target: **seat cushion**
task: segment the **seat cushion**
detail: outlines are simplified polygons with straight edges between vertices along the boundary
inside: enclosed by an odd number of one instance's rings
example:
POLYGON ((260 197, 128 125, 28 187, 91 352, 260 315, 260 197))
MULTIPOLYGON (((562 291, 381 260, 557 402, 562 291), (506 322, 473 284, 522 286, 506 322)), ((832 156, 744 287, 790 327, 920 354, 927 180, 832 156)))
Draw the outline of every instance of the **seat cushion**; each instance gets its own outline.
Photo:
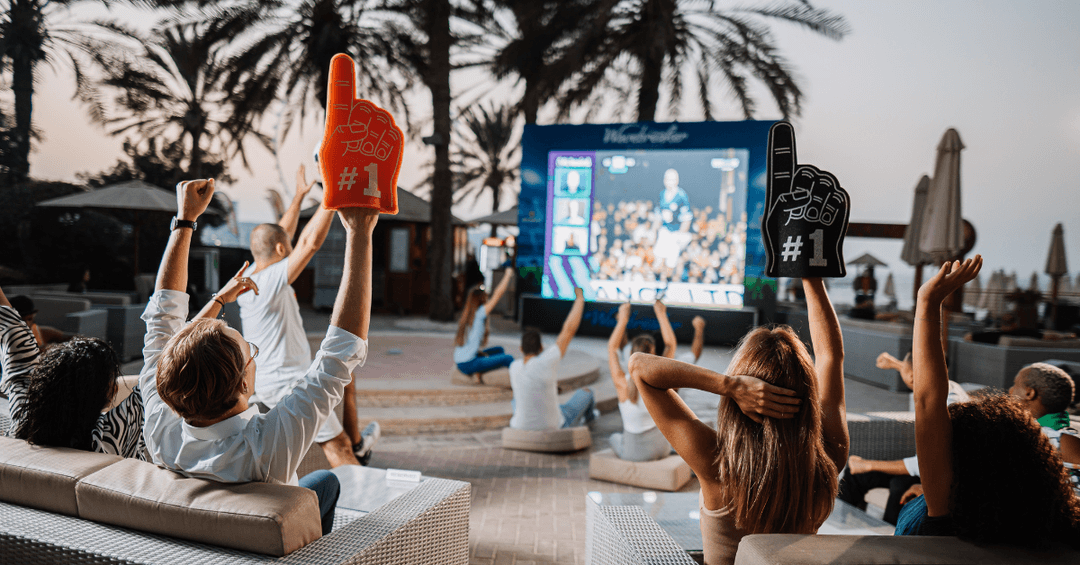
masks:
POLYGON ((583 426, 553 430, 520 430, 508 427, 503 429, 502 436, 502 448, 539 452, 567 452, 576 451, 590 447, 593 442, 588 428, 583 426))
POLYGON ((76 497, 76 485, 79 480, 113 464, 123 459, 118 456, 72 449, 35 446, 19 439, 0 437, 0 500, 24 506, 78 517, 78 509, 76 497))
POLYGON ((285 555, 321 537, 321 520, 315 491, 299 487, 264 483, 225 484, 202 479, 188 478, 145 462, 126 459, 86 477, 75 487, 80 517, 108 524, 251 552, 280 556, 285 555))
POLYGON ((980 545, 953 537, 903 536, 799 535, 795 534, 758 534, 744 537, 739 544, 735 561, 736 565, 764 565, 798 563, 810 565, 819 564, 960 564, 991 563, 1002 565, 1037 563, 1041 565, 1074 564, 1080 562, 1080 553, 1066 549, 1039 551, 1000 545, 980 545))
POLYGON ((691 469, 680 456, 674 455, 658 460, 646 462, 633 462, 619 459, 611 449, 606 449, 591 454, 589 464, 589 478, 644 488, 668 491, 677 491, 691 479, 691 469))

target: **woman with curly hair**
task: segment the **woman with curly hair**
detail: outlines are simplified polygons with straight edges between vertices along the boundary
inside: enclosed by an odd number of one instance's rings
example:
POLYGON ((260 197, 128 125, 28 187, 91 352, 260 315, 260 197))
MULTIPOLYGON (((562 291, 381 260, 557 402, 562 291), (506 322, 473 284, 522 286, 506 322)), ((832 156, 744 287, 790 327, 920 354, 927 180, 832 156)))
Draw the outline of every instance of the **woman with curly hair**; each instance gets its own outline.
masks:
POLYGON ((758 533, 815 533, 831 513, 838 486, 838 469, 844 466, 848 453, 843 374, 843 346, 839 323, 821 279, 803 279, 807 300, 814 359, 790 327, 758 328, 744 336, 725 375, 686 363, 643 353, 632 354, 628 369, 657 427, 697 475, 701 483, 699 506, 705 563, 711 565, 733 563, 737 546, 743 536, 758 533), (700 421, 675 391, 682 387, 694 388, 724 396, 718 409, 716 430, 700 421))
POLYGON ((1080 501, 1072 492, 1060 455, 1056 453, 1037 422, 1016 398, 1001 394, 947 406, 948 376, 941 340, 941 304, 946 297, 976 276, 983 265, 981 255, 963 262, 947 262, 918 292, 913 348, 916 444, 924 494, 908 503, 901 509, 896 535, 957 535, 974 541, 1036 546, 1059 541, 1080 547, 1080 501))
MULTIPOLYGON (((122 379, 118 357, 107 343, 97 338, 77 337, 52 347, 42 356, 32 331, 0 289, 0 392, 8 397, 12 425, 8 434, 36 445, 73 448, 145 460, 145 449, 142 432, 144 412, 142 395, 137 383, 125 398, 116 402, 122 379)), ((215 297, 215 301, 230 301, 250 287, 238 276, 231 280, 215 297)))

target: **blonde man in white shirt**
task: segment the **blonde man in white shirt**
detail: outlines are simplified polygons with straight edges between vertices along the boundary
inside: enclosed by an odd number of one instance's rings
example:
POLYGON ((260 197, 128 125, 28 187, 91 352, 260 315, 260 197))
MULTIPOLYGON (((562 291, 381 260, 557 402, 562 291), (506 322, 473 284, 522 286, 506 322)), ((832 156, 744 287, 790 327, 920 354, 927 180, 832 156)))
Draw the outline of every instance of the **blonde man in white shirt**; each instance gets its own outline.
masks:
POLYGON ((340 485, 334 475, 323 469, 298 481, 295 472, 317 433, 341 398, 353 370, 366 360, 371 296, 371 234, 379 216, 376 210, 348 209, 339 212, 347 233, 344 273, 325 340, 303 379, 268 413, 262 414, 248 402, 254 390, 258 349, 244 340, 240 333, 215 318, 222 304, 216 298, 191 324, 184 324, 188 313, 187 278, 188 251, 195 220, 206 208, 213 193, 214 181, 196 180, 178 184, 179 210, 157 278, 155 289, 142 318, 148 323, 140 382, 145 407, 144 440, 153 463, 187 476, 226 482, 267 482, 297 484, 313 489, 319 497, 323 532, 329 533, 340 485))
MULTIPOLYGON (((301 164, 297 174, 296 194, 290 206, 277 224, 261 224, 252 231, 250 248, 256 265, 245 273, 257 284, 261 292, 243 294, 237 300, 240 309, 244 339, 261 347, 262 352, 255 380, 255 391, 258 401, 272 409, 303 379, 313 359, 292 285, 324 242, 333 221, 333 211, 320 206, 301 234, 294 249, 291 244, 298 222, 302 201, 315 184, 307 182, 304 168, 301 164)), ((367 459, 379 432, 375 423, 365 431, 370 438, 365 442, 359 430, 355 402, 354 384, 350 381, 344 392, 344 423, 332 412, 314 439, 321 446, 332 467, 348 464, 360 464, 359 459, 367 459)))

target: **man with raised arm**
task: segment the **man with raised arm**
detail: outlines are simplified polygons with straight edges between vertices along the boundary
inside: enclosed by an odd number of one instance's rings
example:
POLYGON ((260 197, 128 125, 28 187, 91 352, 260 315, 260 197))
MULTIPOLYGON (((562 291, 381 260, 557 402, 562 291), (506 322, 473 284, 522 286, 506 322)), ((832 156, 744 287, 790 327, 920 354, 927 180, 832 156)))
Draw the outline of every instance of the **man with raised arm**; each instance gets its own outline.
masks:
MULTIPOLYGON (((297 480, 296 471, 315 436, 341 398, 353 370, 366 360, 371 294, 371 236, 379 212, 367 209, 347 209, 339 212, 347 234, 344 272, 327 334, 313 362, 298 383, 266 415, 248 404, 254 390, 259 344, 248 343, 237 331, 218 319, 202 316, 185 325, 188 312, 187 279, 188 252, 195 220, 205 210, 213 194, 214 180, 195 180, 178 184, 178 212, 157 278, 155 290, 142 317, 147 322, 143 369, 139 377, 145 407, 144 438, 153 463, 187 476, 232 483, 255 481, 296 484, 312 489, 318 494, 324 534, 329 532, 340 487, 334 475, 323 469, 297 480)), ((214 300, 234 300, 235 289, 214 300)), ((221 304, 205 309, 203 314, 212 316, 221 304)), ((254 290, 246 279, 237 283, 254 290)))
POLYGON ((560 405, 558 401, 558 371, 560 363, 580 325, 584 309, 583 289, 577 288, 575 301, 556 340, 556 347, 544 350, 539 330, 528 329, 523 333, 521 349, 524 357, 513 362, 509 368, 510 378, 514 399, 514 413, 510 423, 511 428, 526 430, 551 430, 576 426, 583 419, 587 424, 597 417, 593 392, 588 388, 580 389, 565 403, 560 405))
MULTIPOLYGON (((240 307, 244 339, 260 346, 263 355, 259 361, 255 384, 256 399, 271 408, 275 407, 305 375, 311 363, 311 352, 292 285, 324 242, 333 221, 333 212, 321 205, 301 234, 294 250, 291 244, 297 225, 302 202, 316 182, 307 183, 303 164, 297 172, 296 194, 289 208, 277 224, 261 224, 252 231, 250 248, 255 261, 255 268, 247 273, 260 289, 259 294, 245 293, 236 301, 240 307)), ((359 432, 355 404, 354 384, 350 380, 344 392, 344 425, 333 412, 315 438, 333 467, 369 459, 371 448, 378 436, 378 423, 372 423, 363 435, 359 432)))

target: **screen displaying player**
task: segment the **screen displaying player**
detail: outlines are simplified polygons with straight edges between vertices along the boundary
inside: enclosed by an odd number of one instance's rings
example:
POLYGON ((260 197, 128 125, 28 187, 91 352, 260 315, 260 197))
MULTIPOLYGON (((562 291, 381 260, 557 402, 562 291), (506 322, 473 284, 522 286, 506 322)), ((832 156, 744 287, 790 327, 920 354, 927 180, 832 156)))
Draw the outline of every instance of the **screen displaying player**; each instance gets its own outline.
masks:
POLYGON ((542 297, 573 299, 573 286, 582 286, 591 300, 650 302, 661 296, 669 303, 741 307, 746 249, 746 213, 748 150, 739 148, 703 150, 587 151, 553 151, 549 153, 549 208, 542 297))

